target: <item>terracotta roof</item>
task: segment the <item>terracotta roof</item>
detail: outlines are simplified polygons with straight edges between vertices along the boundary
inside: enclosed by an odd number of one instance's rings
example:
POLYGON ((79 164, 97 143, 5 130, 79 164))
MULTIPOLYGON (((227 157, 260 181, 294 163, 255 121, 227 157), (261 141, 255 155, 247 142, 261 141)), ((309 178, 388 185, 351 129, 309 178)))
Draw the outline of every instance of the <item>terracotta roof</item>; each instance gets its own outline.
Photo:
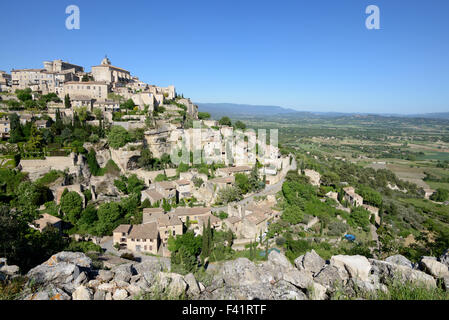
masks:
POLYGON ((69 81, 64 83, 65 85, 68 84, 76 84, 93 85, 107 85, 107 83, 106 82, 98 81, 78 82, 80 81, 69 81))
POLYGON ((167 214, 157 218, 157 223, 159 227, 162 226, 171 226, 182 225, 182 221, 179 218, 179 217, 173 214, 167 214))
POLYGON ((155 222, 151 223, 138 225, 133 225, 129 234, 128 238, 137 239, 155 239, 158 237, 158 233, 157 224, 155 222))
POLYGON ((191 207, 193 208, 187 207, 179 207, 175 209, 174 214, 179 215, 177 216, 196 215, 194 214, 200 215, 205 214, 211 211, 211 208, 209 207, 191 207))
POLYGON ((143 191, 145 193, 151 198, 155 201, 159 201, 164 199, 164 196, 158 192, 152 189, 148 189, 143 191))
POLYGON ((120 225, 115 229, 114 229, 113 233, 128 233, 131 227, 131 225, 127 224, 122 224, 124 225, 120 225))
POLYGON ((170 181, 164 181, 160 182, 158 182, 154 183, 158 186, 159 186, 164 189, 174 189, 175 187, 174 183, 170 181))
POLYGON ((257 225, 261 223, 262 222, 268 218, 261 212, 256 212, 249 215, 245 216, 245 220, 246 219, 252 223, 257 225))
POLYGON ((247 171, 251 171, 252 169, 251 167, 247 166, 237 166, 233 167, 229 167, 217 169, 224 172, 226 172, 231 173, 247 171))
POLYGON ((199 222, 201 222, 205 224, 207 224, 210 218, 211 225, 212 224, 220 223, 221 221, 222 220, 212 214, 208 214, 204 216, 202 216, 198 218, 199 222))
POLYGON ((189 185, 190 183, 190 181, 185 179, 182 179, 175 181, 176 184, 181 185, 189 185))
POLYGON ((164 213, 164 209, 162 208, 144 208, 143 210, 143 214, 151 214, 160 213, 164 213))
POLYGON ((226 219, 226 221, 227 221, 232 224, 233 224, 237 223, 241 221, 241 218, 237 216, 233 216, 226 219))
POLYGON ((230 177, 225 177, 217 178, 210 180, 209 181, 209 182, 214 183, 234 183, 235 181, 235 177, 233 176, 228 176, 230 177))

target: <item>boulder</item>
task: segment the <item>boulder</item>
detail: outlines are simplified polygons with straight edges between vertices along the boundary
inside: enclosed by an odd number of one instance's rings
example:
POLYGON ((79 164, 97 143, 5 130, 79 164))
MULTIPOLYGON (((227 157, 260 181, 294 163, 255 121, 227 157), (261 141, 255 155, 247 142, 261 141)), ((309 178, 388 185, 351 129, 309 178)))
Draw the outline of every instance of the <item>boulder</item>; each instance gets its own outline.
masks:
POLYGON ((272 263, 278 267, 282 271, 290 270, 294 268, 293 267, 289 260, 282 254, 277 252, 277 251, 274 250, 270 252, 268 256, 268 261, 272 263))
POLYGON ((302 255, 298 257, 294 260, 294 263, 297 269, 299 270, 303 270, 304 268, 303 263, 304 255, 302 255))
POLYGON ((106 291, 107 292, 112 292, 116 287, 115 283, 103 283, 98 286, 98 290, 106 291))
POLYGON ((312 284, 307 291, 309 299, 314 300, 325 300, 327 297, 326 293, 327 291, 326 287, 316 282, 312 282, 312 284))
POLYGON ((442 284, 444 289, 449 292, 449 276, 447 276, 442 279, 442 284))
POLYGON ((72 299, 75 300, 92 300, 93 298, 93 296, 92 291, 84 286, 79 286, 72 294, 72 299))
POLYGON ((128 296, 128 292, 126 290, 122 289, 117 289, 114 293, 112 297, 113 300, 125 300, 128 296))
POLYGON ((439 261, 444 264, 449 268, 449 249, 448 249, 439 257, 439 261))
POLYGON ((336 287, 344 283, 345 279, 349 279, 349 274, 345 270, 341 271, 336 267, 332 265, 327 265, 314 277, 314 281, 322 285, 332 292, 336 289, 336 287))
POLYGON ((134 274, 135 270, 133 266, 133 263, 126 263, 128 264, 123 264, 115 267, 111 270, 115 273, 114 278, 115 281, 122 281, 129 282, 131 278, 134 274))
POLYGON ((99 270, 97 278, 98 279, 105 282, 108 282, 113 279, 114 275, 115 274, 111 271, 107 270, 99 270))
POLYGON ((201 292, 200 288, 197 281, 195 277, 192 273, 190 273, 183 277, 188 286, 187 293, 190 296, 196 296, 200 294, 201 292))
POLYGON ((19 275, 20 268, 18 266, 14 265, 2 265, 4 266, 0 267, 0 272, 8 276, 12 276, 11 277, 19 275))
POLYGON ((77 252, 61 252, 54 255, 48 260, 44 263, 50 266, 57 264, 61 262, 64 262, 76 265, 80 267, 89 268, 93 267, 92 266, 92 260, 87 256, 83 253, 77 252))
POLYGON ((77 278, 75 279, 73 283, 74 287, 78 287, 78 286, 86 284, 88 282, 88 278, 86 273, 85 272, 81 272, 77 278))
POLYGON ((238 258, 238 259, 225 262, 222 267, 220 275, 226 284, 231 286, 235 286, 252 285, 256 283, 260 282, 260 273, 257 268, 253 262, 246 258, 238 258))
MULTIPOLYGON (((302 263, 303 268, 307 271, 313 272, 311 273, 313 274, 317 274, 325 266, 326 262, 323 258, 322 258, 313 250, 311 251, 306 253, 303 258, 302 263)), ((296 262, 295 260, 295 264, 296 266, 296 262)))
POLYGON ((69 300, 71 299, 69 295, 61 289, 51 284, 43 288, 41 288, 35 293, 29 295, 23 300, 69 300))
POLYGON ((388 282, 398 277, 400 281, 405 281, 410 282, 416 284, 421 284, 431 288, 436 288, 436 280, 431 276, 421 271, 412 269, 408 267, 396 264, 378 260, 370 259, 372 266, 372 273, 378 276, 381 283, 388 284, 388 282))
POLYGON ((54 255, 48 260, 32 269, 27 273, 27 277, 36 284, 41 284, 46 285, 50 284, 58 286, 68 292, 73 292, 75 289, 74 281, 79 277, 83 270, 88 270, 92 264, 91 259, 82 253, 74 252, 61 252, 54 255))
POLYGON ((371 264, 366 257, 360 255, 352 256, 340 255, 331 257, 330 264, 335 266, 339 271, 343 269, 349 274, 351 278, 360 280, 364 281, 368 281, 371 268, 371 264))
POLYGON ((307 289, 313 285, 313 279, 311 275, 307 272, 303 270, 292 269, 284 274, 283 279, 284 280, 288 282, 301 289, 307 289))
POLYGON ((421 265, 422 269, 431 275, 436 278, 443 278, 447 276, 449 276, 449 271, 448 267, 444 264, 436 260, 425 258, 421 260, 421 265))
POLYGON ((178 274, 174 273, 168 273, 160 272, 157 276, 157 282, 164 293, 170 298, 178 298, 185 294, 187 288, 187 284, 182 276, 178 274))
POLYGON ((143 262, 134 264, 134 270, 135 268, 137 274, 143 275, 146 272, 151 272, 157 274, 158 272, 165 271, 169 271, 171 267, 171 265, 170 260, 166 258, 152 257, 145 257, 145 259, 143 262))
POLYGON ((397 254, 399 255, 394 255, 389 257, 384 260, 387 262, 388 262, 404 266, 411 268, 413 268, 413 265, 411 261, 405 257, 401 255, 397 254))
POLYGON ((94 295, 93 299, 95 300, 99 300, 101 301, 106 299, 106 291, 101 290, 97 290, 94 295))

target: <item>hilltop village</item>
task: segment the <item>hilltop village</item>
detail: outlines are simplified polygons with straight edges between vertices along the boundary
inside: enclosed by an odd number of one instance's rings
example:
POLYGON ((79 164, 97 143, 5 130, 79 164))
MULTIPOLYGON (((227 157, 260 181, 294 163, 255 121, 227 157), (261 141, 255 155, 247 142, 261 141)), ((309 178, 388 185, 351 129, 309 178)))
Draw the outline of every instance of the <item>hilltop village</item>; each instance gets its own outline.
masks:
MULTIPOLYGON (((144 83, 125 69, 116 66, 106 57, 88 73, 83 67, 59 60, 44 61, 42 69, 12 69, 11 74, 0 72, 0 121, 2 166, 19 181, 26 181, 27 192, 33 192, 36 187, 40 188, 29 213, 34 220, 28 223, 34 228, 41 231, 50 226, 78 241, 89 241, 117 254, 125 254, 171 256, 168 247, 169 238, 191 231, 196 235, 203 234, 205 228, 230 233, 236 249, 243 249, 258 237, 264 237, 269 224, 279 218, 280 211, 276 209, 276 196, 288 171, 296 168, 295 160, 288 154, 282 155, 278 148, 269 144, 258 144, 258 154, 264 154, 263 158, 226 157, 226 138, 232 136, 235 129, 244 130, 246 124, 239 122, 232 124, 228 117, 212 121, 209 114, 199 111, 189 98, 178 95, 174 86, 162 87, 144 83), (170 160, 170 155, 181 152, 186 137, 204 154, 219 156, 217 161, 193 163, 191 151, 187 161, 175 165, 170 160), (193 124, 197 120, 201 126, 201 140, 195 139, 193 124)), ((243 143, 241 150, 249 149, 243 143)))
POLYGON ((199 299, 332 299, 340 296, 376 298, 397 292, 396 275, 403 275, 398 287, 408 290, 423 283, 431 289, 427 293, 446 298, 449 290, 447 204, 438 192, 427 200, 425 191, 415 184, 397 178, 393 172, 360 167, 347 160, 276 143, 277 133, 270 131, 269 137, 225 116, 215 120, 172 86, 162 87, 144 83, 124 68, 114 67, 107 56, 87 73, 83 67, 59 60, 43 62, 43 69, 23 69, 0 73, 0 299, 52 300, 199 299), (424 204, 415 210, 410 204, 424 204))

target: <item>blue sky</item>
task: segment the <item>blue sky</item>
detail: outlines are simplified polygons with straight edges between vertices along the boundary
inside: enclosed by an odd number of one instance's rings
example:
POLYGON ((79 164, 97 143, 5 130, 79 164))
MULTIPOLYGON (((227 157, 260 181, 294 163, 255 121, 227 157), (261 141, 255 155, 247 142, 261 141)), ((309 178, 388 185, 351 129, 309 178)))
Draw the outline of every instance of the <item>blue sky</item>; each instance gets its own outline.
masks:
POLYGON ((355 0, 233 1, 184 1, 101 1, 60 0, 56 1, 16 1, 0 1, 1 20, 0 70, 41 67, 42 61, 59 58, 84 66, 88 71, 107 54, 114 65, 127 69, 144 81, 162 86, 174 84, 179 92, 197 102, 226 102, 285 106, 300 110, 385 113, 416 113, 449 111, 449 1, 443 0, 369 0, 355 0), (81 30, 67 30, 65 26, 65 7, 71 4, 78 5, 81 12, 81 30), (368 30, 365 26, 365 8, 371 4, 379 6, 381 30, 368 30))

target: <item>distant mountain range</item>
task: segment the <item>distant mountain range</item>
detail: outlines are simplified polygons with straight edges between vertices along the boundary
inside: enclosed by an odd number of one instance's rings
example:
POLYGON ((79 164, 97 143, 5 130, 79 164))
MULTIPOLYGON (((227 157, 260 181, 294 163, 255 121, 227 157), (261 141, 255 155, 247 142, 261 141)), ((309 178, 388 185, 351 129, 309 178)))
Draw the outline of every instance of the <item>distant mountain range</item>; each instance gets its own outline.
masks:
POLYGON ((245 104, 221 103, 196 103, 199 107, 199 111, 211 113, 212 118, 218 119, 223 116, 236 117, 264 117, 268 116, 291 117, 299 118, 302 117, 312 117, 316 116, 327 117, 339 117, 363 115, 375 115, 387 117, 417 118, 438 119, 442 120, 445 119, 449 120, 449 112, 435 113, 411 114, 399 114, 357 113, 324 112, 316 112, 302 111, 276 106, 251 105, 245 104))

